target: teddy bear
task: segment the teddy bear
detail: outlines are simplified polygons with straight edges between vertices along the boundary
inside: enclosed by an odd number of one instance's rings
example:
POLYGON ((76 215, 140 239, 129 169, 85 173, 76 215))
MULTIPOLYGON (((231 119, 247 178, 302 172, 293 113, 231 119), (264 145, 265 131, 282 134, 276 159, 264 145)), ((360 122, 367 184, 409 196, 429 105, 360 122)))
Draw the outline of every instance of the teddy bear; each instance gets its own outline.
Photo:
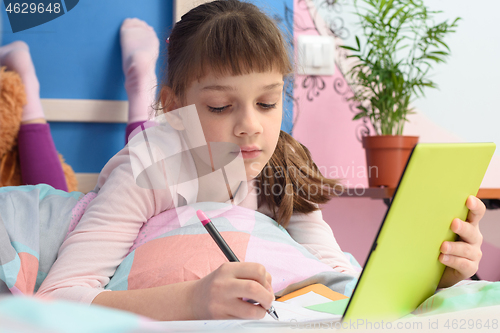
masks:
MULTIPOLYGON (((26 96, 23 83, 19 75, 15 72, 6 70, 6 67, 1 67, 0 70, 0 186, 14 186, 24 184, 22 183, 17 142, 17 138, 21 123, 23 107, 26 103, 26 96)), ((78 184, 75 173, 69 165, 65 163, 61 153, 59 157, 65 177, 69 193, 77 190, 78 184)))

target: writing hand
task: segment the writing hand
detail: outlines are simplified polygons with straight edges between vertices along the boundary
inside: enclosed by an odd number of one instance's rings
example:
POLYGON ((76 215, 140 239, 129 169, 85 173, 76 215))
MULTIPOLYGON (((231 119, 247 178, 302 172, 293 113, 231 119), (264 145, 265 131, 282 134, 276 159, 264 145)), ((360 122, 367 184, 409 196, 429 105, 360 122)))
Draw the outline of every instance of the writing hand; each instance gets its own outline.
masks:
POLYGON ((203 278, 197 281, 191 302, 193 314, 193 318, 200 319, 232 319, 236 318, 245 319, 258 319, 263 318, 266 314, 266 309, 271 307, 274 296, 271 285, 271 276, 262 265, 255 263, 235 262, 223 263, 219 268, 203 278), (250 299, 254 300, 263 306, 256 306, 246 301, 244 301, 250 299))

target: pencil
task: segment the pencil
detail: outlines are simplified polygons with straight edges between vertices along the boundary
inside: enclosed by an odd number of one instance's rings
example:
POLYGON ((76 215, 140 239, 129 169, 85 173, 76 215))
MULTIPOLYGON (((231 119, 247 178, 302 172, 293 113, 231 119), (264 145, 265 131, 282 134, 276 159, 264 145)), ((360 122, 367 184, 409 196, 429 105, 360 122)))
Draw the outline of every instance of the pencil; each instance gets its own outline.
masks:
MULTIPOLYGON (((207 231, 215 241, 226 257, 230 262, 239 262, 239 260, 215 227, 210 219, 200 210, 198 210, 197 215, 207 231)), ((280 320, 273 306, 268 309, 266 310, 269 315, 276 320, 280 320)), ((248 300, 246 301, 255 304, 259 303, 252 300, 248 300)))

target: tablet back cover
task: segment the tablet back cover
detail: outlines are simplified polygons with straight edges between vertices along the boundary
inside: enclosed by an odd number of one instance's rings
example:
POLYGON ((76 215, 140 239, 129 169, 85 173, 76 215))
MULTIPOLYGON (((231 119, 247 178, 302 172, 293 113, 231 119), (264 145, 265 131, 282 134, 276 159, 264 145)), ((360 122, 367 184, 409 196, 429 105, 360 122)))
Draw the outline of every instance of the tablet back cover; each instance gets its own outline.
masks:
POLYGON ((414 149, 387 213, 357 286, 344 315, 344 321, 361 319, 366 320, 377 319, 394 320, 410 313, 422 302, 434 293, 445 268, 438 260, 441 245, 444 240, 452 241, 457 237, 450 229, 451 222, 457 217, 466 221, 468 210, 465 205, 468 195, 476 195, 495 149, 495 143, 454 143, 452 144, 418 144, 414 149))

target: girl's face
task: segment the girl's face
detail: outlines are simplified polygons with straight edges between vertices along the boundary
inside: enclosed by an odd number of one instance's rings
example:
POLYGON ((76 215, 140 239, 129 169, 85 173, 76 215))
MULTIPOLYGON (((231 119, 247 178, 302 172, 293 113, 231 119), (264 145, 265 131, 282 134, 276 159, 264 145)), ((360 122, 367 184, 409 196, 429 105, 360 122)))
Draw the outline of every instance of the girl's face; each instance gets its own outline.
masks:
POLYGON ((248 181, 256 177, 264 167, 274 152, 278 141, 282 118, 282 104, 283 74, 274 72, 254 73, 236 76, 218 77, 210 73, 198 81, 194 81, 186 91, 185 105, 195 104, 197 109, 203 131, 207 142, 229 142, 239 146, 243 157, 248 181))

